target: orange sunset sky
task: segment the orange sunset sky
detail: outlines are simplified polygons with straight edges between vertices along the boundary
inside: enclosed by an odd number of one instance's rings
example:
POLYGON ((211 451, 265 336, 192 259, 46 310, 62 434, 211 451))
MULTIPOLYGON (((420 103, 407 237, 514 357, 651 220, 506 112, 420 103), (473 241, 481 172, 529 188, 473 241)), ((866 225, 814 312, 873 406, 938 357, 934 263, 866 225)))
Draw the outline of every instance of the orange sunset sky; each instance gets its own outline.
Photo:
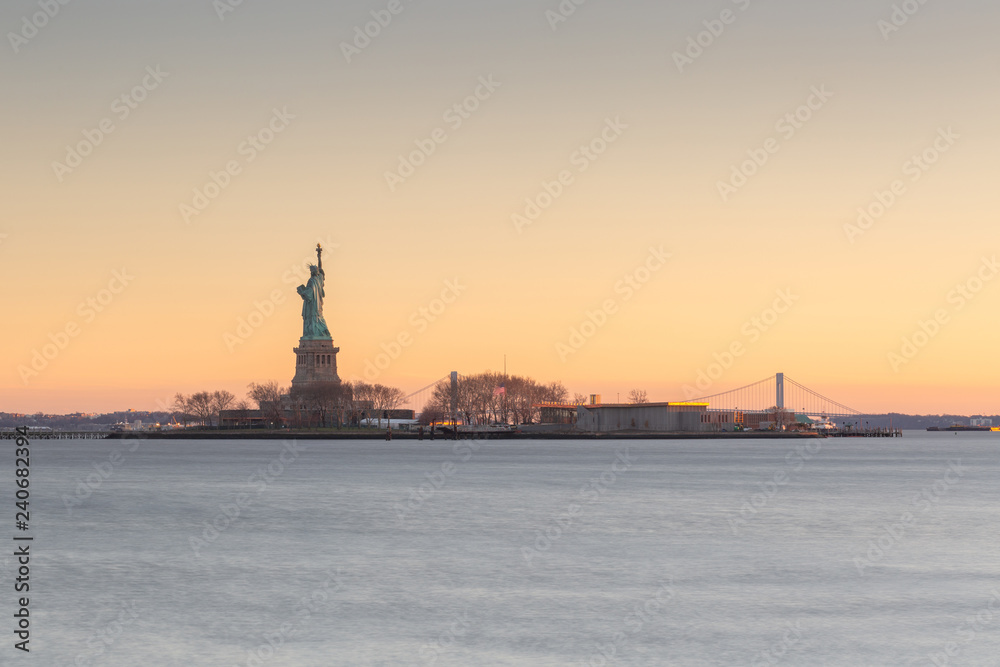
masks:
POLYGON ((997 155, 1000 151, 997 4, 972 0, 915 5, 913 14, 894 13, 892 2, 803 3, 794 1, 588 2, 565 15, 557 1, 246 2, 222 12, 209 1, 69 3, 32 32, 38 3, 16 0, 0 8, 0 76, 4 83, 0 265, 4 310, 0 412, 151 410, 177 393, 225 388, 242 397, 249 381, 291 381, 301 322, 298 294, 317 241, 325 246, 326 318, 339 348, 340 377, 356 380, 392 340, 409 340, 376 379, 411 391, 456 371, 507 370, 609 398, 642 387, 653 400, 675 400, 735 344, 741 351, 704 393, 739 387, 778 372, 864 412, 1000 413, 996 343, 1000 309, 997 155), (449 282, 460 288, 449 304, 436 304, 449 282))

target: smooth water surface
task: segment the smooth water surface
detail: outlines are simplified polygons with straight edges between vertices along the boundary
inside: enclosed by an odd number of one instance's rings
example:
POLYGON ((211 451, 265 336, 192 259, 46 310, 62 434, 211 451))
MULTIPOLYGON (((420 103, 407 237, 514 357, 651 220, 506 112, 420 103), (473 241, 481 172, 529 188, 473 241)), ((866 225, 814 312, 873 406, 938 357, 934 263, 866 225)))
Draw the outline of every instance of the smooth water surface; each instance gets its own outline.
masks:
MULTIPOLYGON (((604 665, 1000 665, 1000 434, 907 432, 903 439, 695 441, 220 441, 35 441, 32 446, 31 664, 58 665, 604 665)), ((13 450, 3 456, 0 486, 12 490, 13 450)), ((27 664, 8 641, 0 653, 2 664, 27 664)), ((6 582, 14 576, 13 556, 4 555, 0 565, 6 582)), ((13 610, 16 596, 6 583, 4 609, 13 610)), ((9 610, 4 637, 14 628, 9 610)), ((11 502, 9 538, 15 534, 11 502)))

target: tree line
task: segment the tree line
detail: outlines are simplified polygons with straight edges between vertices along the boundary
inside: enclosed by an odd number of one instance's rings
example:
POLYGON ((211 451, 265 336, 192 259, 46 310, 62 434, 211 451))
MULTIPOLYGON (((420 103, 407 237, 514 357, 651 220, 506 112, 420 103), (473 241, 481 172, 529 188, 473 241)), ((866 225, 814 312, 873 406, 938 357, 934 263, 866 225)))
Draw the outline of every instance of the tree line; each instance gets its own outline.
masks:
POLYGON ((246 398, 238 401, 232 393, 224 390, 198 392, 188 395, 177 393, 172 403, 173 416, 186 426, 190 422, 209 427, 221 425, 221 411, 231 410, 238 425, 248 426, 255 411, 260 411, 260 416, 268 426, 279 428, 285 425, 302 426, 333 426, 371 424, 381 427, 386 412, 398 409, 403 405, 406 395, 403 389, 364 382, 316 383, 303 387, 283 387, 276 381, 249 384, 246 398))
MULTIPOLYGON (((456 404, 457 416, 463 423, 473 425, 506 424, 530 424, 540 419, 540 409, 537 405, 543 403, 567 403, 568 392, 561 382, 542 384, 531 378, 487 371, 479 374, 458 377, 456 404)), ((451 411, 451 383, 447 378, 436 385, 421 417, 423 424, 443 420, 451 411)), ((579 394, 574 400, 582 402, 579 394)))
POLYGON ((199 422, 205 426, 212 426, 214 419, 217 423, 220 412, 229 408, 235 400, 235 395, 225 390, 213 391, 215 392, 202 391, 187 396, 181 393, 176 393, 171 406, 175 419, 179 418, 185 426, 189 422, 199 422))

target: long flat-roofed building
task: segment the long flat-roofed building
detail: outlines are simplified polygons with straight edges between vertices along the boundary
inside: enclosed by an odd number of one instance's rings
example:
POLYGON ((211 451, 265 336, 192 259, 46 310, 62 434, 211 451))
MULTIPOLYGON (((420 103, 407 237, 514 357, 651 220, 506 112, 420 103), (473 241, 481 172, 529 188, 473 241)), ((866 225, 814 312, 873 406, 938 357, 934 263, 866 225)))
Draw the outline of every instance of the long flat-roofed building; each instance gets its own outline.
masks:
POLYGON ((632 430, 659 432, 697 432, 709 429, 703 417, 707 412, 709 403, 679 402, 662 403, 612 404, 578 405, 576 425, 579 430, 594 432, 608 432, 632 430))

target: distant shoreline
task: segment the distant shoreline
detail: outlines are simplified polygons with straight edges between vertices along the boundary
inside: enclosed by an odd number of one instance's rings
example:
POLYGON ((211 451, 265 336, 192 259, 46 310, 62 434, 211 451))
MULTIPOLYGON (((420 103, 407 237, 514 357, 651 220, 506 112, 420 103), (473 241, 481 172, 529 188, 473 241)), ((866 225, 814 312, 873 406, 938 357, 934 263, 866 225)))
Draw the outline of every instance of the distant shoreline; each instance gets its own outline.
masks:
MULTIPOLYGON (((764 431, 703 433, 699 432, 667 432, 663 433, 630 431, 601 433, 563 432, 549 432, 531 433, 514 432, 466 433, 460 431, 457 439, 522 440, 687 440, 724 439, 811 439, 825 436, 815 433, 768 432, 764 431)), ((385 431, 365 431, 325 432, 291 429, 274 431, 192 431, 179 433, 161 432, 117 432, 109 435, 108 439, 127 439, 132 438, 172 440, 225 440, 248 439, 275 440, 291 439, 308 440, 385 440, 385 431)), ((412 432, 399 432, 393 431, 392 440, 421 440, 419 434, 412 432)), ((452 434, 438 434, 432 440, 456 440, 452 434)), ((422 441, 432 441, 429 434, 425 432, 422 441)))

